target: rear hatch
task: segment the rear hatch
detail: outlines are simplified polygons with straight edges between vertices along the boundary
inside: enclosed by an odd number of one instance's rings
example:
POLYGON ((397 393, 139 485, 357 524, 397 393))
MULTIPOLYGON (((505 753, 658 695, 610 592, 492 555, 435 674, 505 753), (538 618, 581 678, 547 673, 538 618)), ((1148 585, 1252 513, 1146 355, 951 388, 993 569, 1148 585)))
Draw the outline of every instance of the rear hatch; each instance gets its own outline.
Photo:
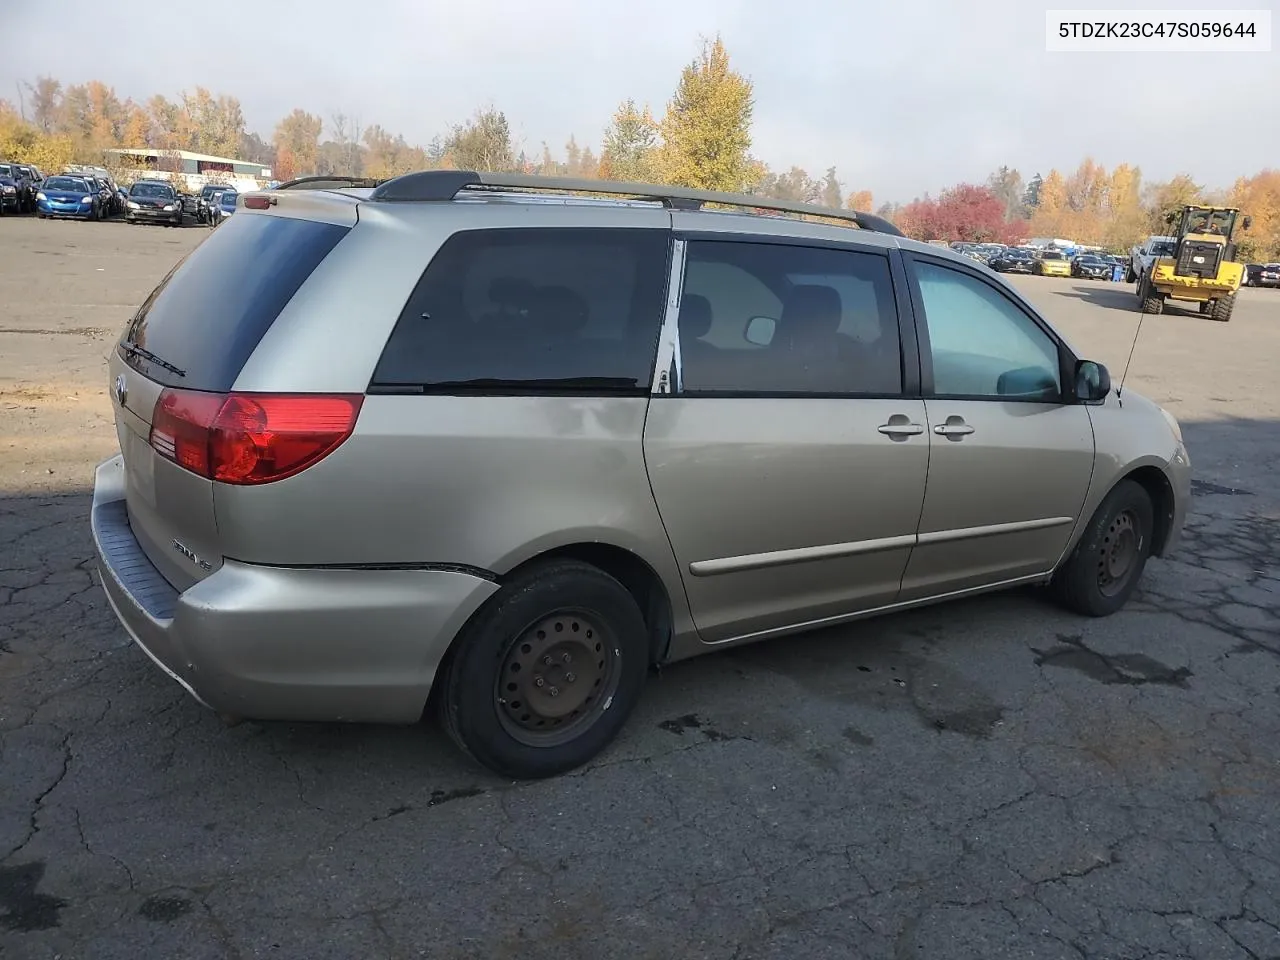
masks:
POLYGON ((213 431, 194 429, 220 409, 244 365, 285 306, 351 226, 262 213, 236 218, 212 233, 162 280, 133 318, 109 358, 110 386, 120 447, 125 464, 127 506, 132 530, 148 557, 177 589, 183 590, 217 570, 223 561, 214 507, 214 484, 208 468, 213 431))

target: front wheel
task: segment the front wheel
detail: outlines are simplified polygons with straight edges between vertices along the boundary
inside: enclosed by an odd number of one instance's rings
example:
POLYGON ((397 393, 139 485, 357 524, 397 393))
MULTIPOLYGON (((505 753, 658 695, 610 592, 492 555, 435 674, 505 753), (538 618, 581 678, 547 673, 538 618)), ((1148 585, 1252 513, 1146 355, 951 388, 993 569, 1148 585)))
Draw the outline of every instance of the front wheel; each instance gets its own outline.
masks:
POLYGON ((1055 575, 1051 586, 1059 602, 1076 613, 1096 617, 1109 616, 1122 608, 1137 587, 1150 554, 1154 512, 1150 497, 1141 485, 1131 480, 1123 480, 1108 494, 1091 519, 1075 549, 1055 575))
POLYGON ((518 573, 502 586, 458 636, 440 683, 439 705, 445 727, 457 745, 478 762, 506 778, 531 779, 555 776, 588 762, 612 742, 636 704, 649 667, 647 627, 635 599, 618 581, 594 566, 575 561, 553 561, 518 573))
POLYGON ((1214 301, 1210 313, 1213 320, 1220 322, 1228 322, 1231 318, 1233 312, 1237 294, 1233 293, 1225 296, 1221 297, 1214 301))

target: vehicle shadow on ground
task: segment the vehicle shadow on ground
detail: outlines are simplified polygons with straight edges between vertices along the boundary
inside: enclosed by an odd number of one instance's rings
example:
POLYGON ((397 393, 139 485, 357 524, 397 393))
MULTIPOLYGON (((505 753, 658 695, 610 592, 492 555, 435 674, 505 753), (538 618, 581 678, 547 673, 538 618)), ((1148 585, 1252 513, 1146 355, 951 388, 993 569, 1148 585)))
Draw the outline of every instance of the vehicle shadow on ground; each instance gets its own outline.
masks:
POLYGON ((1054 291, 1056 295, 1080 300, 1107 309, 1122 311, 1137 316, 1139 304, 1132 284, 1119 284, 1111 282, 1085 286, 1083 281, 1079 281, 1069 290, 1054 291))

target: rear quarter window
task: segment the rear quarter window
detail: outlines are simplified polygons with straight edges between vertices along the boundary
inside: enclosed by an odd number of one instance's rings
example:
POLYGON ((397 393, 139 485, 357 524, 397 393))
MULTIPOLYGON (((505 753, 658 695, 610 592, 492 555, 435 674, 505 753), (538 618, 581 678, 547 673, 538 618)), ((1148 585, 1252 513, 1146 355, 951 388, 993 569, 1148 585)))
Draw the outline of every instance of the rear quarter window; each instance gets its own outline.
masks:
POLYGON ((126 330, 119 349, 129 364, 149 378, 171 386, 220 392, 229 390, 248 359, 274 321, 309 276, 347 233, 350 227, 268 215, 251 215, 229 219, 187 256, 156 286, 126 330), (134 343, 182 372, 176 372, 125 349, 134 343))
POLYGON ((663 229, 530 228, 459 231, 441 247, 414 289, 377 365, 371 387, 385 391, 556 393, 648 392, 662 317, 669 262, 670 234, 663 229))

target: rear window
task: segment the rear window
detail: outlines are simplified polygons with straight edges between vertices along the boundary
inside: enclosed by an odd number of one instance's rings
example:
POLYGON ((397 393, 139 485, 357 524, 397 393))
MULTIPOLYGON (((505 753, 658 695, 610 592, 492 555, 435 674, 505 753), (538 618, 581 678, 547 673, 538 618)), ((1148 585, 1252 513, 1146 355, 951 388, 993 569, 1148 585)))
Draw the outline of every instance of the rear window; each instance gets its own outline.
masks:
POLYGON ((349 227, 282 217, 253 215, 234 218, 218 228, 181 262, 147 298, 122 339, 121 350, 129 364, 149 378, 165 384, 199 390, 229 391, 242 367, 279 314, 308 277, 348 231, 349 227), (131 342, 182 373, 124 349, 131 342))
POLYGON ((447 240, 424 273, 406 305, 375 370, 373 386, 395 391, 598 394, 648 392, 662 317, 668 269, 669 232, 662 229, 520 228, 460 232, 447 240))

